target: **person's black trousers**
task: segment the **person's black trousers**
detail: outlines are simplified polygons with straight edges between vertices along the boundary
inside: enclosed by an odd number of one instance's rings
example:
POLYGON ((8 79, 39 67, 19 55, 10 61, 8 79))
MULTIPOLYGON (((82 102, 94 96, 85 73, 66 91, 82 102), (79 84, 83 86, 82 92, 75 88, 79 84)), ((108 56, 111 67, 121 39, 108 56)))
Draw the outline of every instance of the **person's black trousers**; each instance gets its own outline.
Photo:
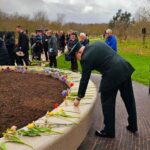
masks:
POLYGON ((45 58, 47 62, 48 60, 48 46, 45 46, 44 48, 45 58))
POLYGON ((76 60, 75 56, 71 56, 71 70, 74 71, 78 71, 78 67, 77 58, 76 60))
POLYGON ((13 45, 11 46, 6 46, 6 48, 7 48, 10 60, 10 65, 13 65, 11 66, 15 65, 15 52, 14 51, 15 47, 13 45))
POLYGON ((30 52, 26 51, 24 56, 23 59, 27 67, 29 64, 29 53, 30 52))
POLYGON ((57 64, 56 55, 55 56, 53 55, 54 56, 49 56, 50 63, 49 66, 52 67, 53 67, 53 64, 55 68, 57 68, 57 64))
POLYGON ((129 78, 118 86, 118 87, 114 89, 110 89, 105 91, 101 91, 101 97, 102 109, 104 117, 104 125, 105 125, 104 129, 108 134, 115 135, 115 110, 116 96, 119 89, 122 98, 124 102, 128 115, 128 123, 130 127, 137 130, 137 119, 136 108, 134 95, 133 91, 131 78, 129 78))

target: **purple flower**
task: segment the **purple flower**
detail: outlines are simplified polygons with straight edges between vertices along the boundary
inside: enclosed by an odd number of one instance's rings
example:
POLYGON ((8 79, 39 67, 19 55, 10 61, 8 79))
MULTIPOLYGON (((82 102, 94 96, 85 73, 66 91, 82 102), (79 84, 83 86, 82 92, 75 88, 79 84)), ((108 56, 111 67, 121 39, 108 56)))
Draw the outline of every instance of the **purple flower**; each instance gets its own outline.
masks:
POLYGON ((9 72, 10 71, 9 67, 3 69, 2 67, 2 71, 5 72, 9 72))
POLYGON ((63 90, 62 93, 61 93, 64 98, 68 95, 68 94, 67 90, 63 90))
POLYGON ((66 80, 64 76, 61 76, 60 79, 62 82, 65 82, 66 80))
POLYGON ((25 67, 24 69, 21 70, 21 73, 25 73, 26 71, 25 67))
POLYGON ((57 78, 59 77, 59 72, 55 71, 54 73, 54 77, 57 78))
POLYGON ((45 68, 44 71, 46 73, 48 73, 52 70, 49 68, 45 68))
POLYGON ((3 72, 7 72, 6 68, 5 70, 4 68, 3 72))

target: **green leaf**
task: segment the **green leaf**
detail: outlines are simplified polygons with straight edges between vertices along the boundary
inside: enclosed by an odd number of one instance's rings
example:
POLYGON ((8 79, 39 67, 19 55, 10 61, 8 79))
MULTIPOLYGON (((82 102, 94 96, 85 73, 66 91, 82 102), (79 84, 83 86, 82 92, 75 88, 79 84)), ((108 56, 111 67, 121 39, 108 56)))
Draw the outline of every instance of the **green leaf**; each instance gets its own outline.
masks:
POLYGON ((23 141, 18 137, 14 135, 10 137, 9 140, 8 140, 4 143, 9 142, 15 142, 16 143, 25 145, 33 149, 34 150, 35 150, 32 146, 28 144, 23 141))
POLYGON ((24 136, 31 136, 29 137, 41 136, 42 133, 55 134, 53 133, 57 134, 55 133, 60 134, 62 133, 56 131, 52 131, 50 128, 38 127, 34 127, 34 128, 26 130, 22 129, 18 131, 18 133, 24 136))
POLYGON ((43 133, 44 132, 51 132, 51 129, 49 128, 40 127, 36 128, 38 131, 43 133))
POLYGON ((39 132, 37 131, 39 130, 32 129, 26 130, 22 129, 18 131, 18 133, 24 136, 31 136, 29 137, 41 136, 39 132))
POLYGON ((75 100, 76 96, 72 97, 73 96, 67 96, 67 100, 71 100, 71 101, 75 100))
POLYGON ((72 92, 72 94, 71 92, 69 96, 77 96, 77 93, 76 92, 72 92))
POLYGON ((0 142, 0 150, 7 150, 6 145, 4 142, 0 142))
POLYGON ((78 118, 80 117, 76 116, 69 115, 64 112, 60 113, 60 116, 64 117, 73 118, 78 118))
POLYGON ((52 131, 48 134, 64 134, 62 132, 51 130, 52 131))

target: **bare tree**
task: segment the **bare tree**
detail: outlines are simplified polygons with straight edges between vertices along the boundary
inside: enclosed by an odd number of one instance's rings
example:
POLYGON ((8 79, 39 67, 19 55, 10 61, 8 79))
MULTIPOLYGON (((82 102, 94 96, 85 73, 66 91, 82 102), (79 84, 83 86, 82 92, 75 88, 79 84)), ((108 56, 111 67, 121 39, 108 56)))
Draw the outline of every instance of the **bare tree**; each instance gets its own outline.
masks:
POLYGON ((42 28, 46 27, 44 26, 49 23, 49 21, 47 13, 43 11, 39 11, 33 14, 35 15, 33 17, 34 21, 38 23, 38 27, 42 28))
POLYGON ((65 16, 66 15, 62 13, 58 13, 57 16, 56 22, 61 26, 64 24, 65 16))
POLYGON ((137 9, 135 17, 138 22, 144 21, 145 22, 150 21, 150 11, 148 7, 141 7, 137 9))

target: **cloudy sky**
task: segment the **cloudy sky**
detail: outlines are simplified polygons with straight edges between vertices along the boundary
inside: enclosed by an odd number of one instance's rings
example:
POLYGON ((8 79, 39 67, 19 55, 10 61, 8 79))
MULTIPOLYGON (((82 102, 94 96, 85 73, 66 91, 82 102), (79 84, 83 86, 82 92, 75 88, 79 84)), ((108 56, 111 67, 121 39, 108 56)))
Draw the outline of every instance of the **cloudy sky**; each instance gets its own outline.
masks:
POLYGON ((133 16, 138 8, 143 5, 145 0, 0 0, 0 9, 5 12, 12 14, 12 13, 17 12, 20 14, 26 14, 31 16, 31 17, 38 11, 44 11, 51 21, 52 20, 56 20, 58 14, 62 14, 65 16, 64 19, 65 22, 89 23, 106 23, 115 15, 118 10, 118 9, 122 9, 123 13, 125 11, 131 12, 133 16))

